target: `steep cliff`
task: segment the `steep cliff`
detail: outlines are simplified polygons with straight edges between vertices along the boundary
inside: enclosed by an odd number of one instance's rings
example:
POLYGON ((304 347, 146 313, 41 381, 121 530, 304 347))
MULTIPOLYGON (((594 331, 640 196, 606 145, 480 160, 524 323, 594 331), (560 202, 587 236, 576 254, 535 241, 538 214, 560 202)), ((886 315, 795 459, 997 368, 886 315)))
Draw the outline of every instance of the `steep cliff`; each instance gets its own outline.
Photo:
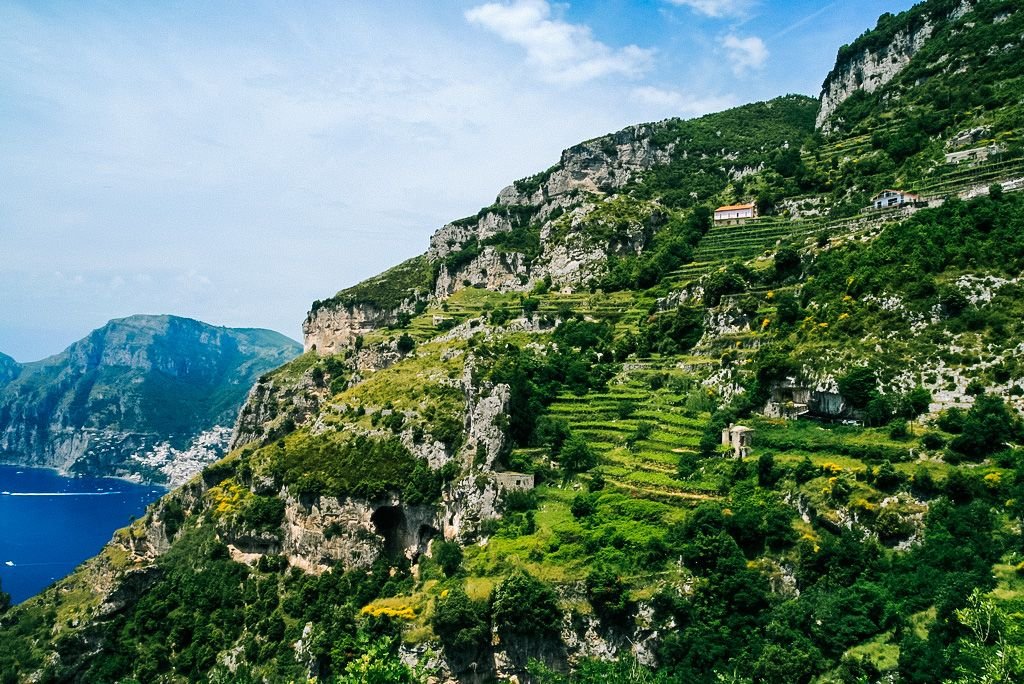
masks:
POLYGON ((370 331, 395 324, 422 310, 428 301, 442 301, 460 290, 471 287, 503 292, 527 292, 543 283, 561 289, 576 289, 601 281, 618 261, 634 259, 652 247, 655 236, 694 205, 714 197, 726 201, 749 198, 743 184, 735 182, 753 170, 764 169, 788 149, 797 147, 812 131, 815 103, 802 96, 787 96, 687 121, 676 119, 634 126, 566 149, 557 164, 541 173, 515 182, 499 192, 494 204, 471 216, 448 223, 432 235, 427 253, 322 302, 315 302, 304 323, 305 349, 329 355, 351 347, 370 331))
POLYGON ((912 15, 896 17, 884 15, 875 30, 867 32, 855 42, 840 49, 836 64, 823 83, 820 98, 820 107, 816 120, 816 127, 826 132, 830 130, 829 120, 839 106, 856 92, 872 93, 886 85, 909 64, 912 58, 932 35, 935 21, 931 15, 918 12, 912 15))
POLYGON ((928 135, 937 135, 957 119, 968 120, 977 113, 970 109, 980 106, 988 110, 1015 104, 1011 93, 1003 89, 1002 84, 1017 77, 1022 44, 1020 35, 1021 13, 1014 3, 971 0, 929 0, 897 15, 883 14, 875 28, 866 32, 854 42, 839 49, 835 66, 823 82, 816 127, 826 133, 842 128, 849 131, 860 122, 870 120, 879 128, 887 128, 888 124, 871 116, 898 108, 918 108, 913 117, 928 135))
POLYGON ((12 358, 4 354, 0 353, 0 387, 5 385, 19 375, 21 371, 20 365, 12 358))
POLYGON ((406 261, 377 276, 339 292, 332 298, 314 302, 303 324, 304 348, 306 352, 314 350, 323 355, 337 354, 356 345, 357 340, 370 331, 394 324, 420 310, 429 292, 430 266, 422 255, 406 261))
POLYGON ((0 458, 10 463, 51 467, 70 472, 121 476, 178 484, 224 453, 233 420, 252 383, 261 374, 292 358, 298 351, 296 344, 273 331, 219 328, 188 319, 169 316, 134 316, 112 321, 57 355, 34 363, 6 367, 7 382, 0 388, 0 458))
MULTIPOLYGON (((861 90, 838 105, 828 136, 812 135, 815 103, 790 96, 699 119, 639 126, 570 148, 555 167, 503 189, 495 204, 437 231, 426 254, 313 306, 307 321, 307 353, 260 377, 237 421, 232 453, 153 506, 83 569, 0 620, 0 675, 37 680, 420 681, 418 667, 438 682, 560 682, 564 674, 592 681, 959 681, 985 668, 1008 682, 1024 678, 1024 638, 1012 625, 1019 606, 1020 529, 1024 518, 1024 363, 1024 198, 1020 157, 962 168, 941 153, 949 142, 983 137, 956 128, 980 121, 1004 133, 1021 115, 1014 74, 1021 14, 1012 1, 991 0, 934 28, 903 69, 872 93, 861 90), (991 109, 942 107, 954 57, 970 66, 957 77, 992 87, 991 109), (929 189, 922 202, 886 211, 862 211, 868 197, 896 180, 929 189), (717 203, 755 197, 766 215, 740 226, 710 223, 717 203), (919 132, 921 147, 901 143, 919 132)), ((933 1, 922 6, 925 13, 957 7, 933 1)))

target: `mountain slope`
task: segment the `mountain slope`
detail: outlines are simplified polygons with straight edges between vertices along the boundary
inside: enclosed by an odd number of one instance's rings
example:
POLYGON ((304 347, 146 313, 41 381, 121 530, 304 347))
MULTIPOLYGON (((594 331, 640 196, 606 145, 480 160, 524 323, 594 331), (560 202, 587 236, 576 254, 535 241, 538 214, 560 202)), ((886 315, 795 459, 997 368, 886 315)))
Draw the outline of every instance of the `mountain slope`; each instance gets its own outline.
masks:
POLYGON ((112 321, 59 354, 38 362, 9 366, 8 382, 0 388, 0 458, 9 463, 55 467, 69 472, 140 477, 159 482, 181 482, 203 465, 194 458, 216 458, 225 441, 238 409, 258 376, 297 355, 296 343, 272 331, 218 328, 193 320, 170 316, 135 316, 112 321), (192 457, 182 454, 190 449, 199 449, 192 457))
MULTIPOLYGON (((815 106, 791 96, 690 121, 640 125, 568 149, 554 168, 503 189, 494 206, 438 229, 426 254, 312 306, 305 325, 307 354, 261 377, 240 414, 232 454, 159 502, 76 574, 3 618, 0 672, 62 680, 222 679, 240 681, 420 681, 412 663, 444 681, 580 681, 898 682, 1019 681, 1024 675, 1022 528, 1024 521, 1024 365, 1024 192, 1024 173, 1011 159, 947 159, 942 151, 962 137, 957 116, 904 156, 872 139, 879 126, 909 126, 917 111, 888 101, 856 127, 814 132, 815 106), (867 198, 899 180, 925 184, 931 190, 904 207, 862 212, 867 198), (711 209, 755 199, 763 216, 741 225, 713 224, 711 209), (742 433, 751 443, 722 444, 742 433)), ((997 47, 981 18, 1007 5, 995 0, 970 4, 949 21, 979 53, 997 47)), ((946 31, 936 23, 897 72, 916 69, 946 31)), ((1017 75, 977 62, 971 78, 1000 86, 1017 75)), ((880 55, 898 41, 882 19, 882 32, 858 45, 880 55)), ((900 21, 929 16, 951 16, 947 4, 932 1, 900 21)), ((819 122, 839 116, 825 93, 819 122)), ((1019 21, 1022 11, 1011 7, 1000 26, 1019 21)), ((1010 101, 981 116, 1014 112, 1010 101)), ((848 68, 843 50, 832 77, 848 68)))

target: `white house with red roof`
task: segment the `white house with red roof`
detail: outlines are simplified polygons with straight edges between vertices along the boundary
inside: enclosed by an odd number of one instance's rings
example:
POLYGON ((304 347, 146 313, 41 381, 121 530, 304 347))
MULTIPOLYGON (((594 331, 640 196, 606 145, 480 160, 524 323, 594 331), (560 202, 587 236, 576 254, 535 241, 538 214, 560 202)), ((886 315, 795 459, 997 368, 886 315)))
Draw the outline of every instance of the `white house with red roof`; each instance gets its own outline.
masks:
POLYGON ((745 204, 729 205, 717 208, 714 213, 714 223, 723 225, 738 224, 757 217, 757 209, 754 203, 745 204))

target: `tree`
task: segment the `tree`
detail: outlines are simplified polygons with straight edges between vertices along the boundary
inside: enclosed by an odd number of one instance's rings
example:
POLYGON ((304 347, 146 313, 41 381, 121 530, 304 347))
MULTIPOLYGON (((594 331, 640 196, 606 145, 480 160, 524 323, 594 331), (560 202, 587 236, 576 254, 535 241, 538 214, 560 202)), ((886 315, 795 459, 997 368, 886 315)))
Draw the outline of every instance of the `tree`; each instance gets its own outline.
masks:
POLYGON ((838 379, 838 386, 840 393, 852 407, 859 409, 865 408, 876 393, 877 377, 873 369, 869 367, 857 367, 852 369, 838 379))
POLYGON ((565 442, 562 447, 559 460, 563 469, 569 474, 573 474, 586 471, 594 467, 597 463, 596 455, 590 445, 582 436, 572 435, 565 442))
POLYGON ((10 595, 2 590, 2 582, 0 582, 0 615, 4 614, 10 608, 11 604, 11 599, 10 595))
POLYGON ((781 280, 791 275, 798 273, 801 263, 801 259, 798 251, 790 246, 782 246, 776 252, 774 258, 774 264, 776 277, 781 280))
POLYGON ((603 565, 599 565, 590 572, 586 580, 587 591, 589 600, 599 618, 609 624, 620 624, 625 622, 632 612, 632 603, 629 599, 626 588, 618 574, 603 565))
POLYGON ((981 394, 964 418, 963 431, 951 444, 952 448, 965 456, 981 459, 1001 449, 1004 443, 1015 438, 1017 431, 1017 420, 1006 406, 1004 400, 997 395, 981 394))
POLYGON ((397 351, 403 354, 406 354, 412 351, 415 347, 415 340, 407 333, 403 333, 398 339, 396 345, 397 351))
POLYGON ((796 298, 790 292, 783 292, 776 296, 776 315, 778 322, 783 325, 791 325, 797 322, 800 318, 802 313, 800 305, 796 298))
POLYGON ((895 469, 890 461, 886 460, 878 469, 875 478, 875 485, 880 489, 887 492, 891 492, 897 488, 902 482, 903 478, 895 469))
POLYGON ((557 458, 564 444, 571 434, 568 422, 561 418, 542 415, 537 419, 533 436, 533 443, 538 446, 548 446, 552 456, 557 458))
POLYGON ((505 579, 494 589, 491 599, 491 613, 495 628, 503 635, 535 635, 550 637, 558 634, 561 626, 562 614, 557 604, 557 597, 551 588, 524 571, 518 570, 505 579))
POLYGON ((433 555, 435 560, 446 576, 451 577, 457 572, 463 560, 463 551, 461 546, 456 542, 452 542, 441 540, 436 540, 433 545, 433 555))
POLYGON ((591 516, 596 510, 597 496, 593 493, 585 493, 581 492, 575 496, 572 502, 570 510, 574 518, 581 519, 591 516))
POLYGON ((773 455, 769 453, 762 453, 758 459, 757 467, 758 483, 761 487, 770 488, 774 486, 778 478, 778 474, 776 469, 773 455))
POLYGON ((1017 622, 977 588, 972 592, 965 607, 955 611, 956 617, 968 634, 960 640, 960 648, 955 653, 954 668, 958 677, 954 684, 996 684, 1020 682, 1024 676, 1024 647, 1020 643, 1021 629, 1017 622))
POLYGON ((449 590, 437 602, 436 607, 431 619, 431 625, 447 650, 471 652, 487 645, 490 635, 490 628, 486 614, 486 604, 476 602, 471 600, 460 585, 449 590))
POLYGON ((907 420, 911 420, 928 411, 932 398, 931 392, 927 389, 921 386, 917 386, 900 399, 899 414, 907 420))
POLYGON ((820 468, 816 467, 806 454, 803 459, 798 463, 794 471, 794 478, 798 484, 803 484, 820 475, 820 468))
POLYGON ((360 645, 365 647, 365 651, 357 658, 348 662, 342 675, 335 680, 340 684, 419 684, 426 680, 421 674, 413 671, 400 660, 396 652, 395 638, 387 637, 370 637, 360 633, 360 645))

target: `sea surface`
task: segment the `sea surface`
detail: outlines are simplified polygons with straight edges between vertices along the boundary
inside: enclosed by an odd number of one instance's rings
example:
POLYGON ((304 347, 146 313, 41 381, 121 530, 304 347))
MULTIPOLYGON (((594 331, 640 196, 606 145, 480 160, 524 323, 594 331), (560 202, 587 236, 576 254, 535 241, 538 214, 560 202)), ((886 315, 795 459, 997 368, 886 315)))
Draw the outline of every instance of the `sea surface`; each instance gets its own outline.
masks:
POLYGON ((141 517, 147 505, 167 492, 159 486, 135 484, 117 479, 88 477, 78 478, 63 477, 53 470, 0 465, 0 582, 15 604, 25 600, 71 572, 81 562, 99 552, 116 530, 128 524, 132 516, 141 517))

